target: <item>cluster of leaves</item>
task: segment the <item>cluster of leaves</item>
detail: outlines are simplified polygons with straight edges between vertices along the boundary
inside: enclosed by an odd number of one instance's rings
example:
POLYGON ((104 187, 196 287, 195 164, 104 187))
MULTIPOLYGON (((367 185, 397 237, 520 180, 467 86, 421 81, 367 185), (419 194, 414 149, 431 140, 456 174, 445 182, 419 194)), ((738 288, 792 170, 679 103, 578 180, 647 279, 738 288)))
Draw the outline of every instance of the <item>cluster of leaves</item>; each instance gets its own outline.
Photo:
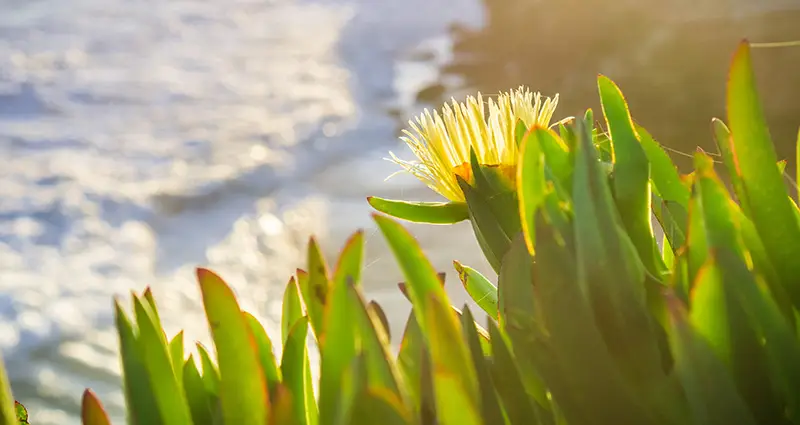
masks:
MULTIPOLYGON (((378 303, 367 302, 362 294, 363 234, 357 231, 346 243, 334 268, 330 270, 313 239, 309 245, 307 270, 298 270, 285 289, 281 325, 281 359, 276 359, 273 341, 255 317, 241 310, 229 286, 213 272, 199 268, 197 276, 215 349, 213 355, 201 345, 186 359, 182 332, 168 340, 161 326, 157 306, 149 289, 133 298, 133 316, 115 304, 129 425, 270 424, 274 425, 417 424, 675 425, 682 424, 800 424, 800 343, 797 328, 800 292, 800 210, 787 193, 755 89, 748 44, 742 42, 733 60, 728 85, 728 125, 715 119, 714 130, 725 167, 731 175, 733 194, 718 179, 711 156, 697 152, 694 173, 682 176, 656 141, 632 120, 621 91, 605 76, 597 80, 608 133, 595 129, 592 112, 557 131, 517 126, 520 157, 513 186, 489 165, 472 163, 473 182, 460 181, 467 202, 432 205, 371 198, 375 208, 400 218, 441 223, 469 220, 488 261, 498 273, 495 282, 464 264, 454 263, 464 287, 488 316, 485 327, 478 324, 469 308, 457 309, 450 304, 438 274, 409 232, 392 217, 373 216, 406 277, 401 289, 413 305, 397 354, 390 349, 388 321, 378 303), (316 339, 320 357, 319 379, 314 386, 309 358, 308 336, 316 339), (658 242, 650 219, 655 214, 665 236, 658 242)), ((83 398, 83 425, 110 424, 99 400, 88 389, 83 398)), ((0 374, 0 425, 15 423, 14 404, 4 374, 0 374)))

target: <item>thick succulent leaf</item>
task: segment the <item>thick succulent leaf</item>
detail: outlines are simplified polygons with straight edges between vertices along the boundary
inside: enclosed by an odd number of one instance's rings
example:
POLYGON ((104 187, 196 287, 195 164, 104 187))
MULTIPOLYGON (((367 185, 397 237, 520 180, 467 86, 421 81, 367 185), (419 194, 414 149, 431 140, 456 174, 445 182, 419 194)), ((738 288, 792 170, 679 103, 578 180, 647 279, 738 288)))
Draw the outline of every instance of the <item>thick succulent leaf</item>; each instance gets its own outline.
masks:
MULTIPOLYGON (((533 261, 524 241, 522 235, 518 235, 504 259, 498 280, 500 301, 499 324, 509 337, 515 350, 523 350, 531 348, 531 339, 541 338, 545 333, 536 302, 535 290, 533 276, 533 261)), ((531 357, 522 351, 518 357, 525 387, 529 393, 543 406, 548 406, 545 387, 532 362, 531 357)))
POLYGON ((274 355, 272 343, 267 333, 257 318, 247 312, 243 312, 255 341, 257 347, 258 355, 267 385, 269 394, 272 394, 272 391, 282 379, 274 355))
POLYGON ((197 269, 197 276, 207 317, 219 364, 220 380, 219 394, 224 421, 231 424, 242 423, 266 423, 269 412, 269 398, 266 381, 259 357, 258 345, 246 318, 241 309, 230 287, 217 275, 206 269, 197 269))
POLYGON ((368 388, 361 393, 356 404, 355 402, 352 418, 352 424, 370 424, 393 425, 410 425, 415 423, 410 412, 408 410, 397 397, 395 393, 388 392, 382 389, 372 388, 368 388))
POLYGON ((459 261, 453 261, 454 266, 464 287, 474 302, 492 318, 498 318, 498 295, 496 286, 479 272, 471 267, 462 265, 459 261))
POLYGON ((692 291, 690 321, 696 332, 708 342, 716 355, 730 370, 738 389, 758 423, 781 423, 782 410, 776 401, 766 368, 764 353, 760 342, 739 302, 732 296, 730 287, 748 283, 741 281, 747 277, 743 275, 733 275, 728 272, 722 273, 716 264, 714 257, 710 257, 707 263, 699 273, 692 291))
POLYGON ((391 343, 388 337, 382 330, 382 326, 379 318, 371 314, 358 288, 353 285, 348 285, 348 293, 356 320, 351 326, 356 326, 362 352, 366 362, 368 377, 368 387, 391 393, 396 398, 401 401, 408 398, 398 381, 402 382, 399 371, 391 356, 391 343))
POLYGON ((309 239, 307 256, 308 266, 308 272, 306 276, 302 276, 298 273, 298 282, 301 295, 305 305, 312 329, 317 340, 321 340, 324 333, 324 312, 331 284, 327 265, 323 257, 319 246, 313 237, 309 239))
POLYGON ((284 425, 301 425, 302 423, 297 421, 297 418, 294 412, 294 399, 293 395, 284 384, 279 384, 271 394, 274 399, 271 410, 269 424, 284 425))
POLYGON ((718 257, 719 268, 725 274, 742 278, 737 284, 726 286, 734 293, 735 301, 739 303, 754 327, 766 351, 766 357, 772 380, 781 394, 786 405, 786 416, 793 423, 799 423, 800 416, 800 345, 786 317, 782 315, 774 299, 764 287, 759 285, 742 261, 733 256, 723 254, 718 257))
POLYGON ((424 329, 427 333, 427 343, 430 348, 437 416, 442 425, 482 424, 480 405, 476 373, 468 349, 461 336, 460 325, 449 305, 440 303, 438 299, 431 297, 424 306, 426 322, 424 329))
MULTIPOLYGON (((669 419, 675 412, 652 409, 654 394, 630 385, 620 372, 618 362, 613 359, 597 326, 589 304, 579 288, 575 261, 544 220, 537 221, 537 258, 534 271, 538 310, 542 323, 546 325, 546 338, 533 342, 534 346, 527 354, 533 357, 537 365, 537 370, 547 383, 554 400, 569 423, 594 424, 626 423, 637 424, 656 424, 679 423, 669 419)), ((665 404, 671 400, 667 395, 659 393, 665 404)))
POLYGON ((635 251, 630 250, 630 241, 622 240, 629 237, 622 230, 614 207, 609 188, 603 176, 586 127, 578 133, 579 142, 573 192, 576 258, 578 284, 587 295, 600 330, 619 366, 634 380, 650 380, 662 375, 662 355, 647 304, 647 297, 644 272, 635 251))
POLYGON ((484 196, 479 191, 475 189, 459 176, 457 176, 457 181, 466 199, 470 215, 470 221, 477 240, 487 260, 494 270, 498 271, 500 267, 500 260, 508 248, 510 241, 510 237, 501 226, 484 196))
POLYGON ((652 227, 650 202, 651 198, 650 163, 633 124, 626 102, 620 89, 607 77, 599 76, 598 83, 602 107, 612 140, 615 158, 614 165, 614 198, 623 223, 646 268, 653 274, 658 276, 666 269, 659 254, 652 227))
POLYGON ((384 199, 377 197, 371 196, 366 198, 370 205, 378 211, 397 218, 412 222, 432 224, 452 224, 465 220, 469 218, 469 212, 466 203, 462 202, 416 202, 384 199))
POLYGON ((381 332, 386 336, 387 340, 391 341, 391 331, 389 323, 388 318, 382 308, 375 300, 369 302, 368 307, 369 314, 375 321, 377 319, 376 326, 379 324, 381 328, 381 332))
POLYGON ((319 405, 321 425, 333 425, 338 419, 338 413, 345 407, 337 404, 340 400, 340 393, 345 370, 349 366, 358 352, 358 331, 353 325, 356 320, 355 305, 349 295, 348 286, 357 284, 360 276, 363 259, 363 232, 359 231, 350 238, 341 252, 333 279, 333 285, 328 296, 328 304, 326 305, 324 322, 325 332, 320 341, 320 388, 319 405))
POLYGON ((521 378, 521 372, 502 334, 494 322, 489 321, 488 326, 493 349, 490 371, 506 413, 509 425, 538 424, 535 406, 536 401, 528 395, 521 378))
POLYGON ((537 210, 543 206, 547 188, 545 180, 545 156, 542 150, 543 139, 557 137, 546 129, 534 127, 524 138, 520 150, 520 161, 517 168, 517 194, 519 201, 519 213, 526 244, 531 254, 535 253, 534 243, 535 239, 535 233, 534 220, 537 210))
POLYGON ((650 164, 651 170, 650 175, 655 189, 660 197, 665 200, 675 202, 685 208, 687 208, 690 192, 681 182, 680 176, 676 167, 668 154, 646 129, 639 125, 635 125, 635 129, 642 147, 650 164))
POLYGON ((17 423, 17 415, 15 409, 15 400, 12 393, 4 362, 0 358, 0 424, 7 424, 12 425, 17 423))
POLYGON ((215 363, 212 360, 208 351, 199 341, 196 345, 197 351, 201 362, 203 374, 203 379, 207 389, 215 395, 219 395, 220 383, 220 375, 219 370, 215 363))
POLYGON ((157 307, 154 296, 150 287, 146 287, 143 293, 143 301, 147 303, 149 306, 156 328, 162 330, 163 334, 163 327, 157 307))
POLYGON ((443 305, 449 305, 448 299, 439 276, 422 251, 418 243, 410 233, 396 221, 387 217, 374 214, 373 217, 388 243, 404 275, 409 297, 414 307, 414 311, 423 330, 428 323, 424 318, 428 302, 433 298, 443 305))
POLYGON ((140 332, 139 337, 139 345, 146 370, 151 380, 151 390, 154 394, 156 403, 164 421, 170 424, 191 424, 191 415, 180 384, 173 370, 164 332, 161 328, 157 328, 153 313, 149 303, 135 296, 133 300, 137 326, 140 332))
POLYGON ((290 331, 284 347, 283 356, 281 362, 281 370, 283 377, 283 386, 291 393, 292 401, 293 423, 300 425, 316 424, 318 420, 318 413, 316 404, 313 399, 313 388, 307 387, 305 375, 309 372, 309 361, 306 343, 308 328, 308 319, 304 315, 294 325, 290 331), (309 391, 312 395, 311 403, 308 403, 309 399, 306 395, 309 391))
POLYGON ((294 325, 300 318, 304 316, 304 313, 297 281, 293 276, 287 284, 284 293, 282 301, 281 330, 282 340, 282 344, 286 344, 285 343, 290 331, 294 325))
POLYGON ((173 370, 179 383, 184 382, 182 377, 184 358, 184 339, 183 337, 184 333, 182 329, 180 332, 173 337, 169 344, 169 351, 172 364, 173 370))
POLYGON ((423 363, 428 361, 428 354, 425 348, 424 337, 413 310, 409 315, 399 349, 397 360, 398 367, 402 373, 410 397, 419 417, 435 417, 435 403, 429 374, 424 373, 423 363))
POLYGON ((30 425, 28 421, 29 419, 29 415, 26 408, 22 404, 17 401, 14 402, 14 407, 18 424, 13 425, 30 425))
POLYGON ((111 423, 107 413, 98 398, 91 390, 87 389, 83 394, 81 406, 81 417, 82 425, 111 425, 111 423))
POLYGON ((216 401, 216 397, 207 389, 194 360, 191 355, 183 365, 183 385, 187 401, 192 415, 193 425, 213 425, 212 419, 214 411, 212 407, 216 401))
POLYGON ((482 346, 479 339, 474 318, 468 306, 464 305, 463 312, 461 319, 462 329, 464 338, 470 350, 471 357, 476 371, 481 400, 481 412, 484 424, 494 424, 501 425, 506 423, 498 398, 482 346))
POLYGON ((528 128, 524 122, 520 119, 517 119, 515 126, 514 133, 515 143, 518 148, 521 145, 524 137, 528 130, 528 128))
POLYGON ((114 303, 115 321, 119 339, 119 345, 122 368, 122 379, 129 419, 132 424, 162 424, 161 414, 156 404, 155 396, 151 388, 150 377, 146 369, 139 342, 131 320, 122 308, 119 301, 115 299, 114 303))
POLYGON ((722 120, 715 118, 712 121, 712 129, 715 141, 721 156, 723 164, 728 171, 729 177, 736 196, 743 210, 750 216, 748 203, 742 177, 738 169, 734 152, 734 147, 731 140, 731 134, 729 129, 722 120))
POLYGON ((753 425, 757 423, 744 401, 737 391, 733 378, 720 359, 716 356, 706 340, 697 333, 688 320, 685 308, 677 297, 668 301, 672 327, 669 333, 675 361, 675 370, 684 388, 694 424, 701 425, 727 425, 732 424, 753 425))
POLYGON ((776 166, 777 158, 763 113, 752 67, 749 43, 742 41, 731 64, 727 90, 727 111, 731 134, 730 141, 735 161, 736 168, 730 171, 741 175, 751 218, 784 284, 796 307, 800 307, 800 281, 796 280, 800 272, 800 228, 782 177, 776 166))

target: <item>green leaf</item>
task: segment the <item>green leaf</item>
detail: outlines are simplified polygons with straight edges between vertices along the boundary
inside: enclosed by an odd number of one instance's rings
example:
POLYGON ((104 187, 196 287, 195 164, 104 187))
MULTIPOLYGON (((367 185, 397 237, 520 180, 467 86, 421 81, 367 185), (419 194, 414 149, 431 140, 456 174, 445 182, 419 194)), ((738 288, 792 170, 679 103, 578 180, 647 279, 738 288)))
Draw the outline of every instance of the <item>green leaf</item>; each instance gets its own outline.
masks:
POLYGON ((758 423, 781 423, 781 408, 777 405, 771 386, 759 337, 754 333, 740 304, 733 298, 729 287, 741 285, 743 276, 720 272, 713 257, 710 257, 704 268, 700 271, 692 291, 690 321, 697 333, 705 338, 718 357, 730 370, 741 395, 748 404, 758 423))
POLYGON ((741 280, 736 284, 726 286, 733 291, 737 301, 749 318, 765 348, 767 363, 772 380, 786 405, 786 416, 793 423, 800 421, 800 352, 800 345, 786 317, 782 315, 777 304, 764 287, 760 286, 741 260, 729 255, 719 255, 719 269, 731 276, 738 276, 741 280))
POLYGON ((682 206, 685 209, 688 205, 690 193, 686 186, 682 184, 678 171, 670 157, 662 147, 645 128, 637 124, 635 129, 642 147, 651 167, 651 179, 660 197, 665 200, 675 202, 682 206))
POLYGON ((17 415, 15 409, 15 400, 12 394, 10 384, 5 367, 4 363, 0 358, 0 424, 16 425, 17 421, 17 415))
POLYGON ((366 362, 369 387, 394 394, 397 399, 402 401, 408 398, 398 382, 402 382, 399 371, 391 357, 391 343, 387 335, 382 330, 380 319, 370 313, 358 287, 351 284, 348 288, 348 293, 356 318, 354 325, 357 329, 360 345, 366 362))
POLYGON ((367 388, 366 390, 362 390, 355 404, 351 423, 356 424, 369 424, 396 425, 408 425, 415 423, 412 419, 411 415, 397 397, 396 394, 386 392, 372 388, 367 388))
POLYGON ((604 76, 599 76, 598 83, 602 107, 612 140, 614 152, 614 194, 621 221, 646 268, 657 277, 666 269, 659 254, 652 227, 650 202, 651 198, 650 173, 650 164, 635 129, 625 100, 621 91, 611 80, 604 76))
POLYGON ((291 329, 294 325, 304 314, 296 279, 292 277, 286 286, 284 293, 282 305, 281 327, 282 335, 282 343, 284 345, 291 329))
POLYGON ((796 277, 800 275, 800 264, 797 260, 800 256, 800 227, 781 175, 776 167, 777 159, 756 88, 756 84, 751 61, 749 43, 742 41, 736 53, 730 69, 727 98, 728 121, 730 125, 732 149, 737 167, 733 172, 740 172, 751 218, 784 284, 796 307, 800 307, 800 284, 796 277))
POLYGON ((714 354, 710 346, 693 328, 688 320, 686 310, 677 298, 671 298, 668 302, 672 328, 669 333, 675 361, 675 370, 683 385, 695 425, 727 425, 732 424, 753 425, 757 423, 736 389, 733 379, 723 364, 714 354))
POLYGON ((421 412, 427 409, 427 414, 433 414, 435 403, 430 393, 424 394, 423 388, 426 384, 425 380, 431 377, 423 375, 422 367, 423 359, 427 357, 424 346, 424 338, 418 323, 414 312, 412 310, 409 315, 399 349, 397 360, 398 367, 402 373, 407 386, 408 393, 416 410, 421 412), (422 396, 430 396, 426 399, 422 396))
POLYGON ((272 343, 267 333, 257 318, 247 312, 243 312, 256 343, 257 347, 258 355, 267 385, 269 394, 272 395, 274 390, 281 381, 281 377, 280 372, 276 364, 272 343))
POLYGON ((218 368, 212 360, 206 348, 199 342, 196 345, 197 350, 200 357, 203 373, 203 379, 207 389, 212 393, 219 396, 220 386, 220 374, 218 368))
POLYGON ((184 344, 183 337, 184 333, 182 329, 180 332, 173 337, 169 344, 169 351, 174 373, 179 384, 183 382, 182 376, 184 359, 184 344))
POLYGON ((441 304, 437 298, 431 297, 424 306, 426 322, 427 341, 430 348, 436 407, 439 421, 442 425, 481 424, 480 399, 477 386, 477 376, 468 350, 461 336, 460 324, 447 304, 441 304))
POLYGON ((160 317, 154 297, 154 296, 150 287, 147 287, 143 293, 143 297, 149 306, 151 310, 154 322, 157 329, 161 329, 163 333, 163 326, 161 322, 160 317))
POLYGON ((440 304, 448 305, 446 292, 435 270, 423 253, 414 237, 402 226, 394 220, 384 216, 373 214, 373 218, 387 241, 391 250, 399 264, 405 278, 409 297, 414 307, 414 311, 422 325, 428 322, 422 318, 427 310, 427 305, 430 299, 436 299, 440 304))
POLYGON ((193 357, 190 355, 183 366, 183 386, 192 416, 194 425, 212 425, 213 411, 212 407, 215 402, 216 397, 207 388, 198 370, 193 357))
MULTIPOLYGON (((545 334, 535 339, 530 343, 532 347, 525 353, 515 357, 531 356, 537 364, 536 369, 547 384, 552 396, 568 423, 587 423, 606 424, 619 423, 644 424, 677 424, 682 422, 668 420, 669 416, 675 414, 654 409, 653 393, 643 391, 641 386, 633 386, 624 377, 618 365, 619 361, 613 357, 597 326, 595 316, 588 301, 579 288, 575 260, 540 214, 537 224, 537 258, 534 268, 534 279, 536 286, 537 314, 546 325, 545 334)), ((664 404, 673 401, 671 408, 679 407, 672 398, 664 394, 664 404)), ((580 166, 576 170, 576 177, 581 173, 580 166)))
MULTIPOLYGON (((536 300, 533 276, 533 260, 528 251, 522 235, 518 235, 503 260, 503 264, 498 278, 499 286, 499 322, 512 341, 512 346, 517 350, 529 350, 532 346, 532 340, 541 337, 545 332, 536 300)), ((520 353, 519 360, 525 388, 543 407, 548 405, 545 386, 535 368, 532 357, 520 353)))
POLYGON ((355 285, 360 278, 361 266, 363 259, 363 231, 357 231, 347 242, 339 257, 328 302, 326 306, 324 323, 325 332, 320 341, 320 388, 319 402, 320 424, 325 425, 335 424, 344 406, 336 405, 340 400, 342 381, 346 369, 357 355, 358 345, 358 337, 354 323, 357 319, 355 313, 356 308, 348 294, 348 285, 355 285))
MULTIPOLYGON (((647 289, 640 261, 630 247, 628 236, 622 229, 619 216, 614 207, 609 187, 604 179, 587 128, 579 122, 579 141, 574 182, 575 263, 571 266, 577 268, 578 287, 582 289, 590 301, 595 319, 602 334, 618 365, 628 378, 641 382, 663 375, 661 352, 654 328, 654 323, 647 305, 647 289)), ((623 193, 634 188, 622 188, 623 193)))
POLYGON ((274 392, 274 401, 272 405, 271 414, 268 424, 291 425, 301 425, 302 423, 297 421, 298 419, 294 412, 294 396, 286 386, 279 383, 274 392))
POLYGON ((475 269, 463 265, 457 261, 453 261, 454 266, 464 287, 475 303, 491 317, 496 319, 498 316, 498 298, 497 287, 475 269))
POLYGON ((129 422, 133 424, 162 424, 163 420, 156 403, 155 396, 151 388, 150 376, 146 368, 138 339, 135 333, 133 325, 117 299, 114 300, 115 321, 119 339, 119 345, 122 368, 122 380, 128 412, 129 422))
POLYGON ((285 343, 281 365, 284 385, 291 395, 292 400, 294 424, 304 425, 317 423, 318 413, 316 404, 313 399, 313 388, 306 387, 306 380, 305 375, 310 372, 306 341, 308 330, 308 318, 304 315, 291 328, 285 343), (308 392, 312 395, 311 403, 308 403, 308 392))
POLYGON ((197 268, 197 276, 209 325, 216 350, 220 373, 219 394, 224 421, 228 424, 243 424, 247 423, 258 424, 266 423, 269 410, 269 397, 263 369, 260 362, 257 343, 249 325, 230 287, 218 276, 209 270, 197 268))
POLYGON ((111 425, 108 415, 102 405, 102 404, 91 390, 88 389, 83 392, 81 412, 82 425, 111 425))
POLYGON ((298 273, 298 282, 301 295, 303 299, 310 322, 312 330, 316 337, 320 341, 324 333, 324 311, 331 285, 327 266, 316 240, 313 237, 309 239, 307 259, 308 259, 308 273, 306 277, 298 273))
POLYGON ((494 270, 498 272, 500 265, 500 260, 507 249, 510 241, 509 236, 499 223, 487 201, 480 192, 475 189, 459 176, 456 176, 457 181, 466 199, 470 215, 470 221, 477 240, 487 260, 494 270))
POLYGON ((463 313, 461 317, 461 322, 464 338, 469 348, 478 381, 478 388, 480 389, 481 403, 481 412, 484 424, 506 424, 503 414, 489 369, 484 352, 482 348, 476 327, 476 323, 470 309, 465 305, 463 309, 463 313))
POLYGON ((466 203, 462 202, 416 202, 384 199, 377 197, 371 196, 366 198, 370 205, 378 211, 397 218, 417 223, 438 224, 453 224, 470 218, 466 203))
POLYGON ((16 413, 16 418, 19 424, 25 425, 29 425, 28 421, 29 417, 27 410, 22 404, 15 400, 14 404, 16 413))
POLYGON ((387 317, 385 313, 379 304, 375 301, 370 301, 368 308, 369 313, 371 317, 379 322, 383 332, 388 340, 391 340, 391 332, 389 322, 387 317))
POLYGON ((491 364, 492 377, 497 389, 511 425, 520 425, 534 423, 538 423, 534 406, 535 401, 529 397, 521 379, 521 371, 517 366, 516 362, 503 336, 494 322, 489 320, 488 324, 492 349, 493 360, 491 364))
POLYGON ((520 159, 517 175, 517 187, 519 202, 519 210, 523 233, 529 252, 535 253, 534 241, 535 237, 534 221, 536 212, 544 203, 546 192, 545 174, 544 170, 545 166, 544 155, 541 148, 543 139, 550 137, 556 137, 546 129, 533 127, 523 140, 519 155, 520 159))
POLYGON ((712 127, 714 138, 721 155, 723 163, 728 171, 732 186, 741 206, 746 212, 749 217, 750 215, 746 192, 740 171, 739 171, 735 156, 733 143, 732 143, 730 131, 723 121, 716 118, 712 119, 712 127))
POLYGON ((140 333, 139 347, 140 347, 147 373, 151 380, 151 389, 155 396, 157 406, 165 422, 172 424, 191 424, 191 416, 180 384, 173 370, 163 330, 156 327, 153 313, 150 304, 137 297, 133 297, 136 320, 140 333))

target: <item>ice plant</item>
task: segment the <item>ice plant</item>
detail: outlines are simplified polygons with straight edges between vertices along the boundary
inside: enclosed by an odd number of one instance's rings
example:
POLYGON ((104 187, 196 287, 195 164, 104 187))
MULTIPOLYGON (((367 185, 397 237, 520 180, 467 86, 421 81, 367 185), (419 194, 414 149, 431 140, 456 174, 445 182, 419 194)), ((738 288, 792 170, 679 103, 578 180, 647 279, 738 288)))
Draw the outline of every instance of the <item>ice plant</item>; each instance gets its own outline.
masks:
POLYGON ((546 97, 520 86, 519 88, 499 95, 496 100, 489 98, 485 103, 482 95, 470 96, 462 104, 453 99, 451 104, 445 104, 440 112, 426 110, 409 124, 413 132, 406 129, 402 138, 418 159, 410 161, 404 160, 391 153, 391 161, 401 166, 403 171, 411 173, 432 189, 451 201, 464 203, 465 197, 456 179, 457 174, 466 180, 471 181, 470 151, 474 150, 479 164, 498 168, 513 181, 518 155, 515 133, 519 119, 528 128, 535 126, 548 128, 558 102, 558 95, 552 98, 546 97))

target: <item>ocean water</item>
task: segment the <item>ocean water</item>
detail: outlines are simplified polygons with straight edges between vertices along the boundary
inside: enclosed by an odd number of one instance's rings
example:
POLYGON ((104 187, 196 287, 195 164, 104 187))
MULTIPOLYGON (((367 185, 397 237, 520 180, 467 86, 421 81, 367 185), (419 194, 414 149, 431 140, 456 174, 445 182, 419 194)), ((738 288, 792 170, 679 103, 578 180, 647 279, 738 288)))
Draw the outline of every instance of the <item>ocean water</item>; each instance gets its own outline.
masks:
MULTIPOLYGON (((447 52, 446 26, 455 21, 479 26, 482 18, 478 0, 222 0, 166 1, 143 0, 3 0, 0 16, 0 350, 10 372, 16 397, 26 404, 36 425, 75 424, 82 390, 91 386, 119 424, 124 414, 112 310, 113 296, 129 305, 130 290, 153 289, 169 336, 185 328, 187 341, 209 342, 193 268, 210 267, 232 284, 244 308, 259 316, 270 334, 276 337, 283 286, 296 267, 304 267, 306 241, 315 233, 331 263, 348 235, 361 227, 367 234, 366 294, 385 305, 397 340, 409 308, 394 286, 401 276, 370 217, 365 195, 434 199, 430 192, 409 176, 382 181, 397 168, 383 159, 389 150, 409 155, 397 138, 398 118, 419 112, 413 90, 437 77, 437 64, 447 52)), ((468 226, 411 226, 438 269, 449 272, 448 287, 456 304, 466 299, 451 268, 453 258, 487 271, 468 226)))

